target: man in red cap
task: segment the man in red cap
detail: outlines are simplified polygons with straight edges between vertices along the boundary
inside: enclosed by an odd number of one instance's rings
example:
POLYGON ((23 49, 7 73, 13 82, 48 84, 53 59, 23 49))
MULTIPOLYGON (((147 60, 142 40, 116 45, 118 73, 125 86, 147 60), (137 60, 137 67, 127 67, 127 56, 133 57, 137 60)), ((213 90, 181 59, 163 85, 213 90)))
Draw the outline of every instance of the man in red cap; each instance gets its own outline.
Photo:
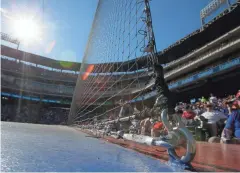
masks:
POLYGON ((158 121, 154 123, 152 128, 151 131, 151 136, 154 137, 159 137, 160 136, 163 131, 164 133, 164 124, 160 121, 158 121))

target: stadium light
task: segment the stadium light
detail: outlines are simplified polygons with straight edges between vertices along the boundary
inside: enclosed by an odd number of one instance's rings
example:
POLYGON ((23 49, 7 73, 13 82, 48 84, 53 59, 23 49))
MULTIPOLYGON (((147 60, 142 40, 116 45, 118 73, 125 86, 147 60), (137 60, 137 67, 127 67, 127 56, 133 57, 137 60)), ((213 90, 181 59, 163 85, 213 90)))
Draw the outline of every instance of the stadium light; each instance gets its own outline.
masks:
POLYGON ((229 12, 230 10, 230 4, 229 0, 214 0, 212 1, 205 7, 200 11, 200 16, 202 27, 203 28, 205 24, 205 19, 218 9, 219 9, 222 4, 227 4, 228 6, 229 12))
POLYGON ((5 33, 2 33, 1 31, 1 40, 3 40, 14 44, 17 45, 17 50, 19 48, 20 42, 18 39, 14 38, 9 35, 5 33))

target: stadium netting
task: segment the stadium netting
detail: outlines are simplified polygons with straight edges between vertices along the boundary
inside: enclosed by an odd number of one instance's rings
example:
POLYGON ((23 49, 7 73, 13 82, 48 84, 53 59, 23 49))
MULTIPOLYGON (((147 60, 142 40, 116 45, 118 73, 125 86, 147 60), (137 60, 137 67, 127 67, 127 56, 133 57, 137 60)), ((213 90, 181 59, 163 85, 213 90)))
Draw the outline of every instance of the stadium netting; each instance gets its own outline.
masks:
POLYGON ((106 119, 112 114, 119 114, 120 107, 131 102, 131 100, 135 99, 143 94, 143 89, 136 93, 131 92, 135 89, 144 87, 144 81, 149 72, 149 68, 156 59, 155 57, 156 49, 152 25, 151 15, 150 11, 149 0, 99 0, 87 45, 82 62, 79 75, 72 100, 71 108, 68 120, 69 125, 93 120, 106 119))

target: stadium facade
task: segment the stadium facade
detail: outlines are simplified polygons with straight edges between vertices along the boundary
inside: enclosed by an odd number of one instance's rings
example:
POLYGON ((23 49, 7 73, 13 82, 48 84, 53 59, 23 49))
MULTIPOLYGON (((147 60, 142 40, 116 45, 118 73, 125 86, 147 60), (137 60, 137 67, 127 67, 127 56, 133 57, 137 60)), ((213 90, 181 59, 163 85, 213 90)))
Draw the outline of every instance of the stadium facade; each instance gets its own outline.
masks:
MULTIPOLYGON (((22 51, 5 45, 1 45, 1 89, 2 103, 10 102, 14 104, 20 101, 25 102, 34 102, 40 106, 52 106, 69 108, 71 103, 72 98, 77 79, 82 78, 87 74, 88 80, 83 81, 84 91, 86 91, 84 97, 75 90, 76 100, 76 104, 83 104, 82 116, 77 120, 83 120, 103 113, 108 115, 108 111, 119 105, 119 100, 124 100, 136 104, 139 110, 143 109, 143 105, 148 107, 152 107, 156 95, 156 91, 152 91, 153 81, 151 80, 152 70, 147 65, 147 60, 144 56, 139 58, 137 62, 130 60, 123 63, 110 63, 94 64, 94 68, 89 72, 88 71, 92 64, 85 64, 84 73, 80 72, 81 63, 59 61, 22 51), (121 89, 124 89, 120 96, 111 97, 121 89), (96 69, 108 69, 107 71, 101 70, 100 74, 96 69), (112 74, 109 70, 110 66, 114 68, 112 74), (89 85, 94 89, 90 91, 88 89, 89 85), (123 74, 125 75, 120 81, 119 78, 123 74), (123 88, 130 83, 131 87, 123 88), (98 75, 98 81, 93 79, 98 75), (91 114, 85 115, 90 110, 91 114)), ((205 25, 204 29, 197 30, 157 54, 158 62, 164 64, 165 78, 169 85, 170 90, 175 93, 176 101, 188 101, 204 96, 208 97, 211 92, 222 97, 225 94, 233 93, 240 88, 240 22, 239 18, 240 14, 240 5, 238 1, 237 3, 231 6, 231 11, 227 10, 222 13, 205 25)), ((115 112, 119 112, 118 108, 115 112)))

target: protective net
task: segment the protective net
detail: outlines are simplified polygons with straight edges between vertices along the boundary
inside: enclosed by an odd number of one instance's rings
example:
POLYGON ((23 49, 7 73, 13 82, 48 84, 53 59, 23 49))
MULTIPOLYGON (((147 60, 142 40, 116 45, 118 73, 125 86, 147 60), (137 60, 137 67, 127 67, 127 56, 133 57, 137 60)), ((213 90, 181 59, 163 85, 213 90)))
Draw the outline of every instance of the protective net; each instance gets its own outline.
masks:
POLYGON ((100 0, 98 4, 88 42, 82 62, 79 75, 75 89, 69 117, 69 124, 78 123, 99 119, 107 119, 112 116, 118 116, 120 112, 120 108, 126 104, 130 104, 134 102, 133 100, 137 98, 143 94, 143 89, 149 77, 148 75, 149 69, 155 60, 154 55, 156 50, 152 26, 151 16, 149 4, 149 0, 100 0))

